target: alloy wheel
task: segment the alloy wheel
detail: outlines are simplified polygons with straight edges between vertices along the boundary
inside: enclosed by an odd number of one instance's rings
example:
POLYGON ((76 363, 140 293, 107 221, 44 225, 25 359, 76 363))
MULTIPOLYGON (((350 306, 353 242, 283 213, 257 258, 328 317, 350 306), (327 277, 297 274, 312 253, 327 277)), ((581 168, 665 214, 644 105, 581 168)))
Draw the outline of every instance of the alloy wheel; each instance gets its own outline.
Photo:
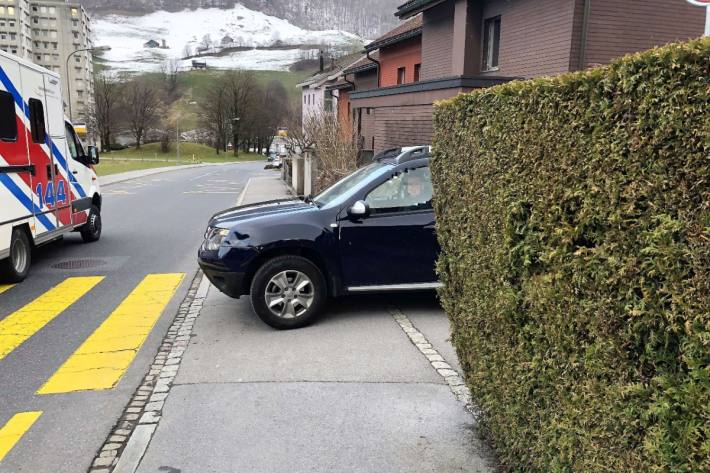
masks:
POLYGON ((314 302, 314 285, 310 278, 302 272, 293 270, 281 272, 272 277, 266 287, 265 294, 266 305, 273 314, 281 318, 288 319, 293 319, 303 316, 308 310, 314 302))

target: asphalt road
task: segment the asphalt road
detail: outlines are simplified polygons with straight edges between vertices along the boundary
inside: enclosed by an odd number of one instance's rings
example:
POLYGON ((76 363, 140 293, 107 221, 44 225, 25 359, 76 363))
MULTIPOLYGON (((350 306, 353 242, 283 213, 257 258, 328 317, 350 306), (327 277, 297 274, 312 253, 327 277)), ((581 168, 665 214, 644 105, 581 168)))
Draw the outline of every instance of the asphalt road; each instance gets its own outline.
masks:
POLYGON ((84 245, 77 233, 35 252, 31 276, 23 283, 0 294, 0 321, 33 302, 52 288, 74 277, 103 276, 103 280, 4 357, 0 353, 0 429, 18 413, 35 412, 42 413, 0 463, 0 472, 82 472, 86 470, 144 375, 197 270, 195 257, 208 219, 214 212, 233 205, 250 177, 264 174, 262 163, 254 163, 174 171, 114 185, 104 188, 103 235, 98 243, 84 245), (185 274, 176 290, 167 294, 169 301, 141 348, 116 386, 111 389, 36 395, 75 352, 129 296, 149 274, 185 274), (83 260, 92 267, 71 270, 55 269, 54 264, 83 260))

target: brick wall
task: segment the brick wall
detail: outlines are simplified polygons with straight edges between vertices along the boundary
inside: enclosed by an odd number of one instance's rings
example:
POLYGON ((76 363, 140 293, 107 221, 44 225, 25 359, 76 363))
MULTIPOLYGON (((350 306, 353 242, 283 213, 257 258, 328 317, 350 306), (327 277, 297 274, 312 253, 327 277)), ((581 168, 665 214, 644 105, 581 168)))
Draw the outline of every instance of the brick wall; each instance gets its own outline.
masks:
POLYGON ((375 153, 390 148, 426 144, 431 144, 433 130, 432 113, 433 109, 432 105, 417 105, 419 106, 395 107, 386 107, 374 109, 376 125, 374 130, 375 144, 375 153))
POLYGON ((423 13, 422 58, 421 80, 428 80, 452 76, 452 50, 454 26, 453 18, 454 12, 454 0, 448 0, 447 2, 423 13))
POLYGON ((499 63, 499 70, 488 74, 530 78, 539 76, 560 74, 569 71, 575 8, 575 0, 491 0, 484 5, 483 14, 484 19, 501 15, 501 37, 499 63))
POLYGON ((635 1, 613 0, 592 0, 591 5, 588 35, 588 44, 586 58, 586 64, 608 63, 611 59, 633 52, 645 50, 659 45, 701 36, 704 32, 705 10, 691 5, 684 0, 651 0, 635 1))
POLYGON ((403 67, 406 68, 406 83, 414 82, 414 74, 415 64, 421 64, 422 60, 421 36, 409 39, 386 48, 380 49, 380 58, 381 68, 380 83, 381 87, 393 86, 398 84, 398 69, 403 67))

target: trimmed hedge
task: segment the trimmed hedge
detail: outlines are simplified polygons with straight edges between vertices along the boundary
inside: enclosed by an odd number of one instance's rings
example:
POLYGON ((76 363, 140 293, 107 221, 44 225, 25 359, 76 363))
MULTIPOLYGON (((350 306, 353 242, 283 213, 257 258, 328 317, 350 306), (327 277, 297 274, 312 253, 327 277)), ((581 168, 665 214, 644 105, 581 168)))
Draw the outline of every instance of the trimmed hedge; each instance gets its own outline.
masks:
POLYGON ((703 39, 628 56, 604 68, 552 78, 510 83, 460 96, 436 107, 433 170, 438 233, 443 251, 437 267, 446 287, 439 293, 452 325, 452 337, 485 426, 504 463, 513 471, 566 472, 710 472, 710 39, 703 39))

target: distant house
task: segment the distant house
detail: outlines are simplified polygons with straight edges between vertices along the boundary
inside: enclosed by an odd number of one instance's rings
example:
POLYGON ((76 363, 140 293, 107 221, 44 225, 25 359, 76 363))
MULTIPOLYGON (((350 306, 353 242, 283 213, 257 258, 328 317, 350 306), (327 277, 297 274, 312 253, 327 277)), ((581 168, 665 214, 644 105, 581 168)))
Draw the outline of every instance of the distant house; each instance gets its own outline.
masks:
POLYGON ((195 70, 207 70, 207 62, 203 61, 192 60, 192 69, 195 70))
POLYGON ((144 47, 147 48, 151 48, 151 49, 160 47, 160 43, 157 41, 153 39, 152 39, 145 43, 144 42, 144 47))
POLYGON ((224 47, 229 47, 234 45, 234 39, 228 35, 226 35, 222 38, 221 42, 221 46, 224 47))

